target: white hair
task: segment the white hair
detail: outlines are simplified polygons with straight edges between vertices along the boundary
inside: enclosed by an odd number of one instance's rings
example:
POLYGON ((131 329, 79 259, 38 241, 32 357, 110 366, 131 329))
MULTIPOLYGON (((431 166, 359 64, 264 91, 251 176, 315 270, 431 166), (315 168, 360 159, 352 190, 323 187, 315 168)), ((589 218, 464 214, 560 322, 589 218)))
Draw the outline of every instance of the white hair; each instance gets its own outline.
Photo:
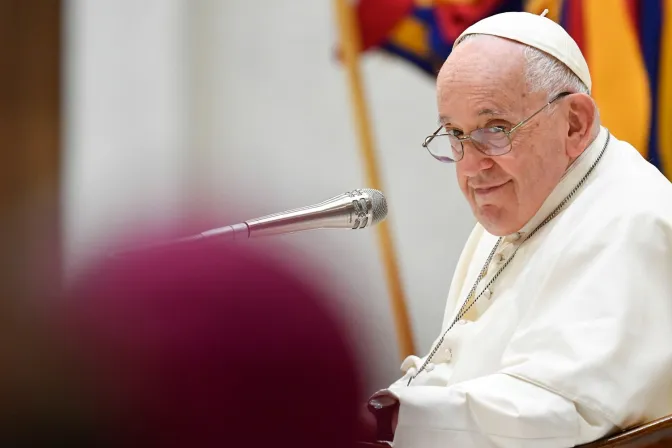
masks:
MULTIPOLYGON (((567 91, 573 93, 582 93, 590 95, 590 91, 586 85, 564 64, 554 57, 538 49, 522 43, 523 47, 523 52, 526 62, 526 66, 525 75, 530 92, 546 92, 548 102, 552 99, 554 95, 567 91)), ((465 36, 456 42, 455 46, 459 45, 470 39, 485 35, 479 34, 471 34, 465 36)), ((595 105, 596 117, 594 131, 599 130, 600 124, 599 111, 595 105)), ((549 113, 552 112, 552 105, 549 109, 549 113)))
POLYGON ((568 91, 574 93, 581 93, 590 94, 588 87, 564 64, 554 57, 533 47, 525 45, 523 51, 526 61, 526 75, 528 86, 531 92, 548 92, 549 96, 557 94, 564 91, 568 91))

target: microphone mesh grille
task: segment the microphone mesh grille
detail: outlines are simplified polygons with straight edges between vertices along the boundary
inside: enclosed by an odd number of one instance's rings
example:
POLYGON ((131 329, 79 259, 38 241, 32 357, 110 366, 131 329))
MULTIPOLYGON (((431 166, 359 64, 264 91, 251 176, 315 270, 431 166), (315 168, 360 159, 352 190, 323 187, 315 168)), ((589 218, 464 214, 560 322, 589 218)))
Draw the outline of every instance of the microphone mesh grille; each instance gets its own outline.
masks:
POLYGON ((373 189, 365 188, 361 190, 367 194, 371 197, 372 205, 372 223, 373 225, 377 224, 386 218, 388 212, 386 199, 381 191, 373 189))

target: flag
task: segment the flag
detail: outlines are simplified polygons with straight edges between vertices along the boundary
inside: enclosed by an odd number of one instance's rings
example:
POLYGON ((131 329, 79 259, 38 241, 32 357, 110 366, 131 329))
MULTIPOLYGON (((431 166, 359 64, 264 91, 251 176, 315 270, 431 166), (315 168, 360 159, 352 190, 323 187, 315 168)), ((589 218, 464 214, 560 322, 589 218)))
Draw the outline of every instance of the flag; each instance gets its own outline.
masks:
POLYGON ((507 11, 524 11, 539 14, 545 9, 549 10, 548 17, 562 25, 578 44, 587 60, 593 83, 592 94, 600 110, 602 123, 619 138, 633 144, 644 157, 672 179, 672 0, 519 0, 359 0, 356 7, 359 26, 361 47, 363 51, 378 49, 406 60, 430 77, 436 76, 458 36, 470 25, 485 17, 507 11))

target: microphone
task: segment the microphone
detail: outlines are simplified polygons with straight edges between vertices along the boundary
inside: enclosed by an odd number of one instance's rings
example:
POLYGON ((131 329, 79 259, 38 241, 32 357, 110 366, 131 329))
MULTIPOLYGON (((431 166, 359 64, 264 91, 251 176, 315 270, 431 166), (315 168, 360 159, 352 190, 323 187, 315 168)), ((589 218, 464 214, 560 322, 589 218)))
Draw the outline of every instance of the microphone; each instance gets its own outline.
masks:
POLYGON ((367 228, 377 224, 385 219, 388 213, 386 200, 382 192, 374 189, 363 188, 350 191, 316 204, 256 218, 232 225, 209 230, 195 235, 144 248, 145 249, 167 248, 212 239, 231 241, 245 240, 256 237, 293 233, 309 230, 322 229, 350 229, 355 230, 367 228))

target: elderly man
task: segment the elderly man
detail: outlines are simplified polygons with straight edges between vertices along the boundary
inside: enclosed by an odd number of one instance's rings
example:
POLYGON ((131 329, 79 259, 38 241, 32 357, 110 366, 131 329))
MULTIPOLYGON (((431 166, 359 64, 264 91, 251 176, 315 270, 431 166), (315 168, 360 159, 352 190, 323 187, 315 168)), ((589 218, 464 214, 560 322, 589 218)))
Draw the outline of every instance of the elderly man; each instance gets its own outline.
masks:
POLYGON ((393 410, 378 413, 377 436, 393 441, 394 447, 570 447, 672 413, 672 185, 631 146, 600 125, 598 109, 590 95, 591 81, 587 64, 576 43, 561 27, 545 17, 524 13, 504 13, 482 20, 463 32, 437 78, 440 127, 423 144, 438 161, 454 163, 460 186, 478 222, 466 244, 453 277, 441 332, 425 357, 409 356, 402 364, 403 377, 388 388, 375 394, 370 404, 393 410))

